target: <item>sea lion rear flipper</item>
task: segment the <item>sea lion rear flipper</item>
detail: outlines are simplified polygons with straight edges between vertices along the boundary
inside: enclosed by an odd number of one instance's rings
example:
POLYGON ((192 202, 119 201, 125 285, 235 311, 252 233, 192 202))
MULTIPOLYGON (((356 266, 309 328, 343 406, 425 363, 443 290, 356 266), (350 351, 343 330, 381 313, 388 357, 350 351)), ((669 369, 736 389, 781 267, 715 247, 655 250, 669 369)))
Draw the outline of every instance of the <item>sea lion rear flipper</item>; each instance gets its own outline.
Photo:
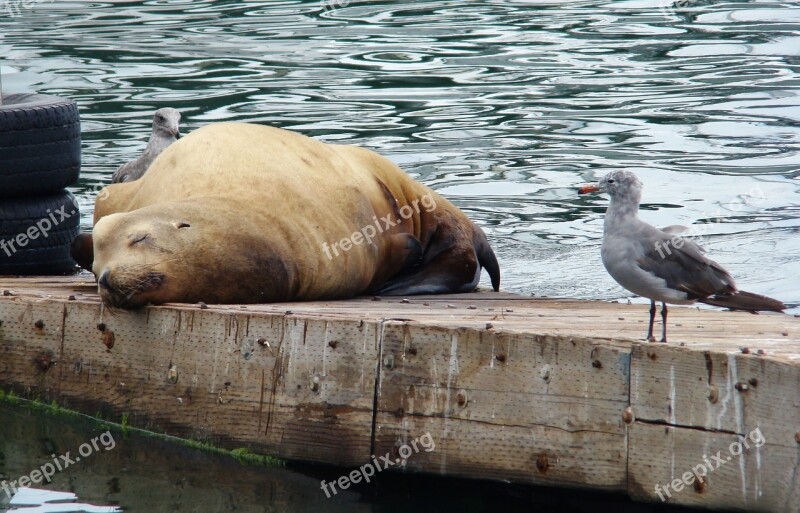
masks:
POLYGON ((72 242, 70 250, 71 257, 85 270, 92 271, 94 257, 93 252, 93 238, 91 233, 81 233, 72 242))
POLYGON ((480 266, 486 269, 490 277, 492 285, 494 291, 499 291, 500 281, 500 271, 498 262, 494 253, 486 238, 485 234, 481 228, 473 224, 474 232, 474 249, 480 266))

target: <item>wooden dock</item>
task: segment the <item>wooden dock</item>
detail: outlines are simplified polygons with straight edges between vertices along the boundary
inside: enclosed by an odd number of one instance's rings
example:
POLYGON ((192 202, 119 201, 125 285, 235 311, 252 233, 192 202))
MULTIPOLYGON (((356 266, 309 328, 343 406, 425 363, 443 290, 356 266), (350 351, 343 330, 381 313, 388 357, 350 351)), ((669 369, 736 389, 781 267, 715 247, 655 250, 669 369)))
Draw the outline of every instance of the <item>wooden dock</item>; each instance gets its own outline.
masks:
POLYGON ((669 344, 642 342, 648 316, 646 306, 570 300, 539 299, 489 292, 456 295, 260 305, 167 305, 134 312, 110 311, 101 305, 90 276, 0 279, 0 386, 118 421, 125 412, 130 425, 290 459, 357 467, 389 452, 396 460, 401 446, 429 432, 436 450, 412 454, 404 465, 407 470, 464 477, 618 491, 644 501, 700 506, 713 509, 776 512, 800 512, 800 319, 793 316, 671 308, 669 344), (706 476, 685 487, 679 481, 704 462, 712 465, 706 476), (730 452, 733 443, 745 444, 741 456, 730 452))

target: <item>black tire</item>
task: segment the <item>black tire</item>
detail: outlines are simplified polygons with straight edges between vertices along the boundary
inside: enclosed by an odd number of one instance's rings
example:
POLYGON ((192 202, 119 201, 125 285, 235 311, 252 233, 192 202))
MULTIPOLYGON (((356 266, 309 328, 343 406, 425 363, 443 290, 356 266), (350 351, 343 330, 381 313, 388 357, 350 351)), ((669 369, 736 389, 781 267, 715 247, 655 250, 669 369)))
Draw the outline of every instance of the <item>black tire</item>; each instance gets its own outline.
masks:
POLYGON ((67 274, 75 271, 76 265, 70 255, 70 245, 79 232, 80 215, 75 197, 67 190, 59 193, 43 197, 6 200, 0 201, 0 275, 40 275, 67 274))
POLYGON ((68 186, 75 184, 79 177, 81 158, 80 122, 78 108, 74 101, 54 96, 33 94, 9 94, 3 96, 0 106, 0 198, 8 198, 56 193, 68 186))

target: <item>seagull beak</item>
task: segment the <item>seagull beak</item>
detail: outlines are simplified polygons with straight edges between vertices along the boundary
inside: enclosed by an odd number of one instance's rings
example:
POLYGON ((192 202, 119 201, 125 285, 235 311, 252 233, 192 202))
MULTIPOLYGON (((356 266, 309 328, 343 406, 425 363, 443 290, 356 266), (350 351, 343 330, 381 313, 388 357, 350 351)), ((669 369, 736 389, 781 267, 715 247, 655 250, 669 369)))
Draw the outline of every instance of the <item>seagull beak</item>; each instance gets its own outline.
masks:
POLYGON ((175 132, 175 137, 176 139, 180 139, 181 137, 181 133, 178 131, 175 132))
POLYGON ((579 188, 578 193, 579 194, 583 194, 594 193, 599 192, 599 187, 595 184, 591 184, 593 185, 584 185, 579 188))

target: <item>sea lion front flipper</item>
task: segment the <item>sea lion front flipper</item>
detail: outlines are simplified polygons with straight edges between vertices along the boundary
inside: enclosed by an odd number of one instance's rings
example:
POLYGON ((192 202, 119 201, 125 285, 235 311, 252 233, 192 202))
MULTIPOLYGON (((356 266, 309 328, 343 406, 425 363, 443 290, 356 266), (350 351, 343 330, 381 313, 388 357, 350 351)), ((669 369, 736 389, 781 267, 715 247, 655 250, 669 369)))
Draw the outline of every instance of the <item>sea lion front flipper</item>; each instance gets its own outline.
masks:
POLYGON ((421 242, 411 234, 403 233, 392 235, 388 237, 390 244, 387 253, 388 264, 381 267, 386 270, 375 276, 366 293, 373 293, 376 289, 384 287, 388 280, 394 279, 398 276, 406 276, 413 272, 421 264, 423 257, 423 248, 421 242))
POLYGON ((91 233, 82 233, 75 238, 71 244, 70 253, 72 258, 85 270, 92 271, 94 257, 93 248, 93 238, 91 233))
POLYGON ((450 268, 451 264, 444 260, 432 265, 428 265, 411 274, 406 274, 390 280, 373 294, 394 296, 407 295, 434 294, 443 294, 472 291, 476 288, 480 278, 480 267, 475 265, 476 272, 470 281, 461 276, 456 276, 450 268))
POLYGON ((404 256, 403 263, 398 274, 403 274, 412 270, 422 262, 423 256, 423 248, 421 243, 417 238, 410 234, 398 234, 391 236, 393 251, 401 250, 398 252, 404 256))
POLYGON ((466 253, 460 264, 455 266, 450 252, 446 251, 433 252, 434 257, 430 258, 429 253, 425 253, 416 265, 405 268, 403 272, 397 274, 379 288, 374 294, 381 295, 395 295, 442 294, 448 293, 467 292, 474 290, 479 283, 481 267, 478 263, 477 256, 469 247, 471 258, 466 253))

